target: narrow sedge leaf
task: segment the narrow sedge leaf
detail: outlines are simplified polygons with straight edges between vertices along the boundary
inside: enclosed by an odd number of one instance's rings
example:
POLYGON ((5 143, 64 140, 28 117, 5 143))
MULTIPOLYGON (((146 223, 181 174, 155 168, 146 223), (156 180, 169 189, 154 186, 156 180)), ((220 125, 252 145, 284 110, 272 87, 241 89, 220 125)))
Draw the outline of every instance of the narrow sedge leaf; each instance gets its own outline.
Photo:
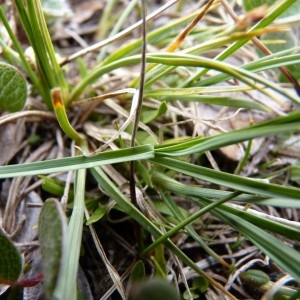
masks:
POLYGON ((15 283, 18 279, 22 271, 22 260, 20 255, 17 249, 14 245, 2 230, 0 228, 0 283, 6 284, 10 282, 11 284, 15 283))
POLYGON ((210 150, 215 150, 220 148, 226 146, 242 142, 248 140, 260 137, 274 135, 286 132, 290 132, 297 131, 300 125, 299 121, 294 123, 284 124, 260 124, 245 128, 212 136, 190 140, 186 142, 180 143, 176 145, 166 146, 161 146, 156 148, 156 154, 160 155, 169 156, 179 156, 192 154, 199 153, 210 150))
POLYGON ((194 67, 205 67, 205 68, 217 70, 223 73, 229 74, 235 78, 243 82, 247 85, 269 96, 269 95, 258 83, 270 88, 288 98, 292 101, 298 104, 300 103, 298 98, 288 93, 273 82, 269 81, 258 75, 245 69, 227 63, 212 59, 205 58, 194 55, 187 54, 161 53, 158 54, 154 53, 147 56, 147 61, 155 61, 158 63, 165 65, 179 66, 194 67))
POLYGON ((39 240, 45 276, 44 277, 44 290, 48 299, 51 299, 59 279, 59 275, 61 271, 61 267, 64 263, 64 254, 65 256, 67 222, 64 211, 60 202, 55 199, 47 199, 41 210, 39 218, 39 240))
MULTIPOLYGON (((56 57, 54 48, 48 29, 45 19, 42 7, 40 0, 27 0, 27 9, 31 27, 32 31, 27 32, 29 39, 35 52, 39 67, 42 72, 43 78, 47 81, 49 89, 59 87, 64 91, 64 95, 67 96, 68 87, 65 80, 62 70, 58 62, 56 57)), ((25 30, 29 30, 25 26, 25 30)))
MULTIPOLYGON (((148 63, 156 63, 164 65, 175 66, 198 67, 212 69, 228 74, 238 79, 253 88, 263 93, 267 93, 261 85, 268 87, 290 99, 294 102, 299 104, 299 99, 291 95, 274 83, 265 79, 264 78, 242 68, 231 65, 229 63, 221 62, 216 60, 183 53, 153 53, 146 57, 148 63)), ((71 99, 76 99, 88 85, 104 74, 118 68, 135 64, 140 63, 141 59, 141 55, 134 55, 136 56, 127 57, 103 66, 103 65, 95 69, 78 84, 73 90, 71 94, 71 99)))
POLYGON ((42 80, 40 80, 42 88, 44 98, 43 99, 46 103, 48 108, 51 109, 52 107, 50 93, 50 88, 56 86, 60 86, 60 84, 55 84, 55 73, 51 67, 46 45, 44 38, 44 33, 37 17, 37 12, 38 10, 37 5, 40 5, 40 2, 32 3, 37 0, 26 0, 26 7, 23 1, 17 0, 14 3, 23 28, 29 41, 29 42, 33 49, 35 54, 35 59, 37 63, 38 71, 41 74, 42 80))
POLYGON ((179 100, 183 102, 194 102, 205 103, 213 105, 225 106, 239 108, 243 108, 254 109, 264 111, 269 113, 270 109, 263 105, 259 103, 245 99, 239 98, 235 98, 211 95, 204 94, 195 95, 191 95, 187 93, 180 95, 172 95, 172 91, 169 95, 162 94, 162 96, 156 88, 155 91, 146 92, 145 95, 149 96, 155 93, 155 97, 164 97, 163 99, 166 101, 170 101, 179 100))
POLYGON ((282 224, 278 222, 254 215, 249 212, 242 210, 236 209, 229 206, 224 206, 223 204, 222 208, 225 211, 227 211, 253 224, 257 226, 262 229, 267 230, 270 232, 276 233, 296 241, 300 241, 300 233, 299 229, 282 224))
POLYGON ((11 112, 15 112, 21 110, 24 106, 26 101, 27 95, 27 91, 26 80, 16 68, 12 66, 2 62, 0 62, 0 109, 5 110, 11 112))
MULTIPOLYGON (((207 198, 211 199, 218 199, 223 198, 228 196, 232 193, 231 191, 212 189, 204 188, 180 183, 172 178, 171 178, 164 174, 155 171, 152 175, 152 179, 155 185, 171 191, 185 195, 195 196, 207 198)), ((258 201, 267 198, 256 195, 244 194, 236 196, 235 201, 239 201, 250 202, 258 201)))
MULTIPOLYGON (((215 252, 206 244, 201 237, 190 223, 189 225, 186 225, 185 229, 192 238, 206 251, 209 255, 213 257, 223 266, 229 268, 229 265, 215 252)), ((167 195, 162 194, 161 192, 162 198, 172 212, 174 216, 180 223, 183 222, 188 219, 189 215, 190 214, 183 214, 181 207, 180 207, 174 202, 172 198, 167 195)), ((227 197, 224 199, 228 199, 227 197)))
POLYGON ((141 174, 143 180, 147 186, 152 187, 153 187, 151 177, 151 172, 149 172, 149 170, 146 165, 143 164, 143 161, 137 161, 136 164, 136 169, 139 174, 141 174))
MULTIPOLYGON (((98 167, 96 168, 92 168, 91 172, 95 179, 103 189, 110 197, 114 199, 121 209, 135 220, 146 230, 150 233, 157 239, 163 235, 156 225, 150 220, 133 205, 113 183, 101 169, 98 167)), ((204 277, 213 285, 227 295, 231 294, 221 285, 199 268, 197 266, 193 261, 176 246, 171 240, 167 239, 165 242, 166 246, 184 263, 191 268, 200 275, 204 277)))
POLYGON ((237 230, 248 238, 252 242, 261 250, 273 260, 283 269, 294 277, 298 281, 300 281, 300 271, 299 267, 300 263, 300 257, 299 252, 292 248, 288 246, 284 243, 278 239, 264 231, 260 228, 248 222, 243 219, 233 215, 219 208, 215 208, 214 213, 225 222, 237 230))
POLYGON ((254 125, 250 127, 232 131, 213 136, 205 137, 199 137, 178 143, 174 143, 170 145, 163 145, 156 147, 155 152, 156 156, 164 155, 165 156, 179 156, 202 152, 209 150, 214 150, 226 146, 263 136, 298 130, 300 125, 299 121, 300 117, 300 111, 295 111, 286 116, 279 117, 254 125))
MULTIPOLYGON (((266 28, 270 24, 284 12, 299 0, 286 0, 284 1, 276 1, 274 6, 270 10, 264 18, 253 26, 249 31, 252 32, 258 29, 266 28)), ((248 42, 252 38, 249 36, 237 41, 232 44, 222 52, 216 56, 215 60, 224 60, 235 52, 248 42)), ((208 72, 211 68, 207 68, 202 70, 195 75, 189 78, 182 86, 186 86, 196 81, 208 72)), ((295 104, 299 101, 294 98, 295 104)), ((246 2, 251 2, 250 0, 246 2)))
MULTIPOLYGON (((203 42, 193 47, 185 49, 181 52, 186 53, 200 55, 206 52, 209 52, 213 50, 218 48, 222 48, 227 45, 235 41, 247 38, 252 38, 258 36, 260 36, 265 33, 270 31, 270 29, 272 33, 272 28, 267 28, 263 29, 255 30, 251 32, 238 32, 234 31, 227 36, 216 37, 205 42, 203 42)), ((159 65, 147 73, 146 80, 146 86, 150 86, 164 76, 171 73, 176 67, 170 67, 159 65)), ((200 81, 194 81, 193 86, 200 83, 200 81)), ((184 82, 178 86, 185 86, 184 82)), ((256 59, 255 61, 252 63, 256 63, 256 59)), ((201 80, 202 82, 202 77, 201 80)))
MULTIPOLYGON (((287 55, 291 52, 295 52, 299 51, 299 47, 293 47, 293 48, 276 53, 276 57, 274 54, 257 59, 253 62, 242 65, 241 67, 249 71, 256 72, 264 71, 269 69, 273 69, 281 67, 292 66, 297 66, 300 62, 300 54, 293 54, 287 55)), ((213 86, 219 83, 230 79, 233 77, 227 74, 223 73, 219 74, 206 78, 204 78, 200 81, 193 84, 197 87, 203 87, 213 85, 213 86)))
POLYGON ((256 194, 264 196, 275 197, 282 197, 282 199, 299 199, 299 189, 292 187, 286 187, 279 185, 268 183, 227 173, 195 165, 170 158, 156 158, 152 160, 152 162, 165 167, 176 171, 182 174, 185 174, 192 177, 210 182, 216 184, 227 187, 244 192, 256 194))
MULTIPOLYGON (((227 197, 211 203, 200 210, 199 210, 183 220, 178 224, 156 240, 145 249, 143 250, 142 255, 144 255, 171 237, 175 234, 177 234, 180 230, 184 228, 201 216, 207 212, 220 205, 223 203, 228 201, 235 197, 235 196, 239 194, 238 192, 234 192, 227 197)), ((191 233, 190 229, 188 232, 191 233)))
MULTIPOLYGON (((296 241, 300 241, 300 233, 298 228, 291 227, 289 226, 264 217, 257 216, 241 209, 237 209, 230 206, 224 205, 219 206, 222 210, 237 216, 242 219, 249 222, 254 225, 260 228, 268 231, 274 233, 279 234, 286 237, 296 241)), ((203 204, 205 201, 205 207, 210 204, 215 202, 210 200, 198 200, 203 204)), ((196 200, 190 200, 194 202, 196 200)))
POLYGON ((78 272, 80 251, 83 227, 83 222, 85 205, 84 202, 85 198, 84 196, 85 190, 86 170, 82 169, 76 172, 75 180, 74 187, 75 185, 74 205, 71 217, 69 223, 67 231, 66 248, 66 253, 59 280, 54 293, 54 297, 57 299, 77 299, 77 276, 78 272))
POLYGON ((57 172, 64 172, 72 170, 77 170, 83 168, 92 168, 92 167, 129 161, 134 160, 139 160, 148 159, 154 157, 154 150, 152 145, 144 145, 142 146, 138 146, 126 149, 103 152, 97 155, 92 157, 80 156, 37 162, 23 164, 4 166, 0 166, 0 178, 7 178, 19 176, 39 175, 57 172))
MULTIPOLYGON (((179 182, 164 175, 155 173, 153 180, 156 186, 160 187, 176 194, 182 195, 186 198, 193 196, 203 199, 206 198, 205 206, 206 206, 223 197, 227 197, 233 192, 227 191, 207 189, 195 186, 186 185, 179 182)), ((240 217, 263 229, 276 233, 294 240, 300 240, 300 233, 298 229, 293 227, 288 226, 266 218, 254 215, 249 212, 226 205, 219 205, 222 209, 240 217)), ((274 199, 273 199, 259 200, 258 196, 242 194, 234 198, 234 201, 243 201, 249 203, 271 205, 273 206, 274 199)), ((282 199, 278 199, 281 203, 281 207, 295 207, 290 205, 291 203, 299 206, 299 199, 290 200, 282 199)), ((199 203, 194 201, 194 197, 190 200, 194 202, 198 205, 199 203)), ((187 214, 183 218, 188 219, 187 214)), ((155 206, 158 210, 157 204, 155 202, 155 206)), ((166 211, 165 211, 159 210, 166 214, 166 211)))

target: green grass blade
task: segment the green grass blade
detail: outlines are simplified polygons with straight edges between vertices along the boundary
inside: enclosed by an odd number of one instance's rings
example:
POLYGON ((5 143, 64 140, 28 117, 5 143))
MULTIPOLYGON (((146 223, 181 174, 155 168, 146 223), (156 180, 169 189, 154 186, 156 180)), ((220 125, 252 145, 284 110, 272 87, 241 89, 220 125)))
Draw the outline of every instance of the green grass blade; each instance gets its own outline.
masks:
POLYGON ((215 214, 225 222, 231 226, 236 229, 244 235, 260 249, 279 265, 283 269, 290 274, 298 281, 300 281, 300 271, 299 267, 300 263, 300 257, 299 252, 292 248, 288 246, 283 242, 264 231, 259 227, 252 224, 244 219, 224 211, 220 208, 215 208, 215 214))
POLYGON ((151 160, 154 163, 176 171, 182 174, 185 174, 191 177, 207 181, 219 185, 224 186, 243 192, 251 193, 264 196, 273 197, 280 197, 283 199, 292 199, 294 200, 299 199, 299 189, 292 187, 286 187, 279 185, 268 183, 262 182, 254 179, 246 178, 231 174, 203 167, 180 161, 175 159, 169 158, 158 157, 151 160))
POLYGON ((259 200, 258 199, 257 204, 263 205, 267 205, 277 207, 286 207, 300 209, 300 203, 299 198, 297 202, 297 200, 288 200, 286 199, 284 200, 280 198, 270 198, 272 199, 259 200))
MULTIPOLYGON (((147 55, 147 63, 155 63, 164 65, 177 66, 210 68, 230 75, 240 80, 255 89, 268 94, 263 88, 268 87, 286 97, 295 103, 299 103, 299 99, 296 97, 290 94, 276 84, 269 81, 254 73, 239 67, 236 67, 227 63, 194 55, 179 53, 160 53, 156 54, 155 53, 147 55), (260 86, 256 83, 262 84, 260 86)), ((71 99, 76 100, 87 86, 92 83, 102 75, 118 68, 140 63, 141 58, 140 54, 135 56, 127 57, 103 66, 101 66, 95 69, 78 84, 71 93, 71 99)))
MULTIPOLYGON (((184 102, 197 102, 223 106, 261 110, 263 111, 270 112, 270 109, 263 105, 254 101, 238 98, 227 97, 215 95, 209 95, 212 93, 218 93, 218 89, 214 86, 213 89, 204 88, 197 90, 197 88, 185 88, 181 89, 173 88, 163 88, 161 89, 157 88, 154 90, 145 90, 145 96, 160 98, 164 101, 169 101, 178 100, 184 102)), ((228 92, 232 92, 232 90, 228 88, 228 92)), ((242 89, 239 85, 238 89, 241 90, 242 89)), ((227 92, 225 89, 223 92, 227 92)), ((249 90, 248 86, 246 89, 249 90)))
POLYGON ((84 168, 89 168, 102 165, 111 164, 130 161, 133 160, 139 160, 148 159, 154 156, 153 145, 144 145, 131 148, 119 150, 103 152, 97 155, 92 157, 80 156, 71 157, 31 163, 14 165, 4 166, 0 166, 0 178, 7 178, 20 176, 37 175, 52 173, 57 172, 64 172, 72 170, 76 170, 84 168))
MULTIPOLYGON (((223 198, 228 196, 233 192, 229 191, 221 190, 205 188, 194 186, 187 185, 180 183, 174 179, 169 177, 165 174, 154 171, 152 174, 152 179, 153 183, 162 188, 171 191, 175 193, 182 194, 190 196, 194 196, 211 199, 218 199, 223 198)), ((235 201, 246 202, 262 201, 267 197, 249 194, 241 194, 235 197, 235 201)), ((264 201, 267 201, 270 199, 268 199, 264 201)))
MULTIPOLYGON (((287 0, 283 1, 279 1, 274 5, 272 10, 259 22, 253 26, 250 30, 251 31, 257 30, 258 29, 265 28, 270 24, 279 16, 290 7, 298 1, 299 0, 287 0)), ((216 58, 218 60, 224 60, 247 43, 251 38, 246 38, 241 40, 237 41, 230 46, 219 54, 216 58)), ((188 79, 182 86, 187 86, 193 82, 197 80, 210 70, 208 69, 204 69, 197 74, 188 79)))
MULTIPOLYGON (((158 238, 163 235, 161 231, 142 213, 133 205, 111 181, 101 169, 99 167, 91 169, 91 172, 102 188, 111 198, 115 200, 118 205, 125 213, 129 215, 142 226, 142 227, 156 238, 158 238)), ((227 292, 221 285, 208 276, 205 272, 198 268, 196 264, 177 247, 174 243, 167 239, 165 242, 166 246, 176 255, 178 256, 181 261, 191 268, 196 272, 208 280, 212 284, 217 288, 221 290, 227 295, 227 292)))
POLYGON ((258 90, 263 93, 268 94, 263 88, 268 87, 286 97, 299 105, 300 101, 297 97, 290 94, 284 89, 281 88, 276 84, 259 76, 256 74, 240 67, 237 67, 227 63, 212 59, 197 56, 188 54, 181 54, 169 53, 157 54, 153 53, 147 57, 147 61, 158 63, 165 65, 179 66, 194 67, 199 67, 217 70, 223 73, 229 74, 235 78, 258 90), (262 87, 255 83, 259 83, 263 85, 262 87))
MULTIPOLYGON (((164 175, 164 176, 159 175, 159 180, 153 180, 160 188, 165 189, 176 194, 183 196, 187 199, 191 199, 192 202, 197 204, 206 207, 210 204, 223 197, 229 197, 232 192, 230 191, 220 191, 216 190, 214 191, 210 190, 209 192, 202 188, 201 187, 186 185, 164 175)), ((269 219, 252 214, 246 211, 229 206, 220 204, 219 206, 225 211, 238 216, 246 220, 259 227, 274 233, 280 234, 288 238, 296 240, 300 240, 300 233, 298 229, 285 225, 269 219)), ((234 201, 239 201, 244 202, 247 198, 247 203, 253 203, 257 204, 261 202, 255 198, 257 197, 250 195, 237 195, 234 199, 234 201)), ((291 200, 282 200, 282 203, 291 202, 291 200)), ((267 204, 273 200, 269 199, 265 200, 267 204)), ((295 202, 299 202, 299 200, 292 200, 295 202)), ((290 207, 288 204, 284 207, 290 207)))
MULTIPOLYGON (((295 47, 295 48, 279 52, 275 54, 263 57, 252 62, 241 66, 243 69, 254 72, 258 72, 281 67, 298 64, 300 63, 300 54, 292 54, 288 55, 286 54, 292 50, 295 52, 300 50, 300 47, 295 47)), ((206 78, 202 79, 202 80, 195 83, 194 86, 207 86, 214 85, 223 81, 229 80, 232 76, 223 73, 206 78)))
POLYGON ((76 172, 75 179, 75 187, 74 204, 71 217, 68 226, 67 234, 66 253, 57 287, 54 293, 54 299, 64 299, 77 300, 77 281, 81 243, 83 228, 84 212, 85 206, 84 202, 85 198, 85 191, 86 169, 81 169, 76 172))
MULTIPOLYGON (((160 192, 163 200, 180 223, 166 234, 162 237, 161 241, 157 240, 144 250, 146 254, 153 246, 157 245, 164 240, 176 233, 181 229, 185 227, 186 230, 191 237, 211 256, 215 258, 219 263, 228 268, 230 266, 206 244, 196 231, 191 225, 191 222, 198 218, 206 212, 210 210, 209 205, 203 210, 199 211, 191 218, 186 218, 182 213, 177 204, 173 201, 171 197, 160 192)), ((216 207, 217 206, 231 198, 233 194, 231 194, 226 197, 220 200, 220 203, 215 202, 216 207)))
POLYGON ((200 153, 209 150, 213 150, 218 149, 222 147, 234 144, 248 140, 260 137, 278 134, 288 132, 294 132, 299 129, 300 123, 292 123, 288 124, 276 124, 263 126, 259 125, 246 128, 225 133, 218 135, 203 138, 199 138, 186 142, 182 142, 181 144, 166 146, 157 147, 155 151, 157 156, 178 156, 187 155, 195 153, 200 153))

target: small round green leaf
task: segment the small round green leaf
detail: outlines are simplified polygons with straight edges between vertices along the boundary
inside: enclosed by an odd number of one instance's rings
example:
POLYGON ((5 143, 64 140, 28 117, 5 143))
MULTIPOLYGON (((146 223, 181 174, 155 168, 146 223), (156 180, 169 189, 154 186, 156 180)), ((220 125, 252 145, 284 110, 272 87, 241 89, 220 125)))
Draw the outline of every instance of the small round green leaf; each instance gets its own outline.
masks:
POLYGON ((165 299, 179 300, 179 297, 177 293, 176 288, 167 281, 157 278, 155 278, 138 284, 134 286, 131 294, 131 298, 129 299, 136 300, 167 300, 165 299))
POLYGON ((199 292, 204 293, 206 292, 209 286, 209 282, 206 278, 202 277, 198 277, 194 279, 192 283, 193 288, 197 289, 199 292))
POLYGON ((241 278, 245 284, 255 287, 259 287, 269 282, 269 278, 267 274, 260 270, 254 269, 250 269, 245 272, 241 274, 241 278))
POLYGON ((0 109, 11 112, 15 112, 21 110, 25 103, 27 96, 27 91, 26 80, 18 70, 14 67, 5 63, 0 62, 0 109))
POLYGON ((18 251, 14 245, 1 229, 0 230, 0 283, 5 283, 3 284, 11 283, 15 283, 18 279, 22 271, 22 260, 20 255, 18 251))

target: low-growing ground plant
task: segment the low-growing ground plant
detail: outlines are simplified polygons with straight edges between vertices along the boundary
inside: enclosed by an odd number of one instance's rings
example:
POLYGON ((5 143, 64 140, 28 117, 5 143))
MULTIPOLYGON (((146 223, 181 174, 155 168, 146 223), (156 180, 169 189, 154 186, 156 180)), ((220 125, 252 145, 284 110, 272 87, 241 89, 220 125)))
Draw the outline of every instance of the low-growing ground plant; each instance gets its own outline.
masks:
POLYGON ((299 299, 300 265, 299 245, 300 237, 299 229, 300 167, 299 160, 300 96, 299 0, 258 1, 214 0, 203 1, 181 0, 159 1, 63 1, 16 0, 0 2, 0 111, 0 176, 1 180, 0 217, 0 295, 12 299, 299 299))

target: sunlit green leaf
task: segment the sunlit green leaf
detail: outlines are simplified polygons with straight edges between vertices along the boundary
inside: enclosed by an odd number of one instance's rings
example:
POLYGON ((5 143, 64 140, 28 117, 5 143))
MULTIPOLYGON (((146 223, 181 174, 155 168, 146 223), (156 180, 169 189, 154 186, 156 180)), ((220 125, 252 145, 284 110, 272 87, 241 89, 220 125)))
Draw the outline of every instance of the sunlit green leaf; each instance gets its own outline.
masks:
POLYGON ((198 289, 201 293, 204 293, 206 291, 209 286, 209 282, 205 278, 201 277, 198 277, 193 280, 192 285, 193 287, 198 289))
POLYGON ((154 120, 165 113, 167 110, 167 106, 166 102, 162 102, 159 107, 158 109, 154 110, 146 109, 142 111, 141 116, 141 121, 146 124, 154 120))
POLYGON ((87 220, 86 225, 89 225, 98 221, 105 215, 107 211, 107 207, 102 205, 99 205, 97 209, 93 212, 89 219, 87 220))
POLYGON ((46 161, 36 162, 26 164, 22 164, 6 166, 0 166, 0 178, 6 178, 18 176, 35 175, 45 174, 53 172, 60 172, 73 170, 77 170, 83 168, 91 168, 91 167, 128 161, 133 160, 152 158, 154 154, 152 145, 145 145, 143 146, 139 146, 122 150, 119 150, 103 152, 95 156, 88 157, 84 156, 78 156, 59 159, 55 159, 46 161))

